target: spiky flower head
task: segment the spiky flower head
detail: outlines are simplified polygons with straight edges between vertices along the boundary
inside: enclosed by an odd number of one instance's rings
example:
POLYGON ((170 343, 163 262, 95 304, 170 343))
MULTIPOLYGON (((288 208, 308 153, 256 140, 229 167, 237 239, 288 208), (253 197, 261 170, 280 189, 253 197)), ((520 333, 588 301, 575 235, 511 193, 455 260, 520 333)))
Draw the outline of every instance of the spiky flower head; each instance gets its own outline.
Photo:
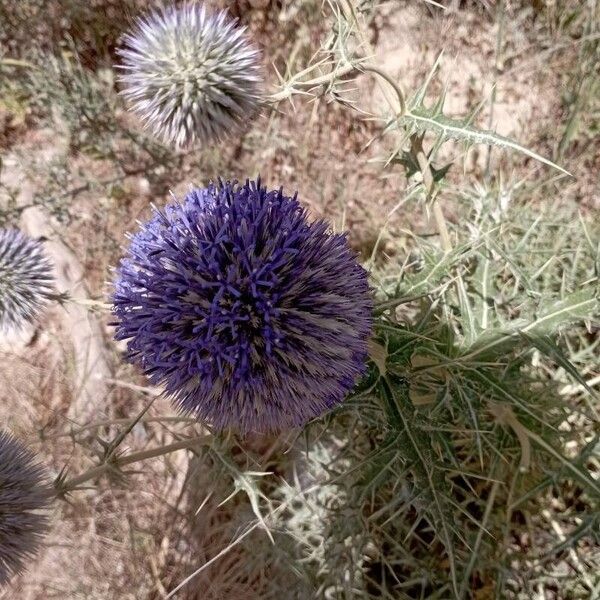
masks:
POLYGON ((0 229, 0 331, 19 327, 25 323, 33 320, 54 292, 53 287, 52 265, 44 253, 42 243, 29 237, 15 229, 0 229))
POLYGON ((196 415, 219 429, 231 427, 240 431, 276 431, 300 425, 342 402, 364 369, 372 320, 372 302, 366 273, 348 246, 346 236, 332 233, 324 221, 308 222, 307 214, 295 197, 285 196, 282 190, 269 191, 257 180, 242 185, 226 182, 191 191, 181 204, 176 201, 154 215, 132 238, 128 256, 121 261, 115 283, 114 312, 118 319, 116 339, 127 339, 129 360, 141 365, 153 383, 162 385, 182 410, 196 415))
POLYGON ((35 455, 11 435, 0 429, 0 586, 5 584, 16 574, 21 572, 37 552, 47 528, 47 518, 45 512, 51 495, 46 472, 37 460, 35 455))
POLYGON ((259 51, 246 39, 245 30, 229 20, 225 11, 209 14, 202 5, 188 3, 180 7, 169 7, 138 20, 132 32, 125 36, 125 48, 120 51, 123 60, 120 80, 123 86, 123 93, 135 113, 153 130, 154 134, 177 147, 189 146, 197 141, 206 143, 236 132, 256 113, 260 105, 263 83, 259 61, 259 51))

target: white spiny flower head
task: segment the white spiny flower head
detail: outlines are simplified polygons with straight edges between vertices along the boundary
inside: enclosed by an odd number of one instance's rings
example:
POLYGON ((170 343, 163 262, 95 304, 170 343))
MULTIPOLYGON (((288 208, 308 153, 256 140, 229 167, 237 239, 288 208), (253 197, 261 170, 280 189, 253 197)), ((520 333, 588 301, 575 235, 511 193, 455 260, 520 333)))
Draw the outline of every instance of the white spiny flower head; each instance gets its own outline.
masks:
POLYGON ((153 132, 156 136, 178 148, 189 146, 198 141, 205 144, 236 132, 256 114, 261 103, 263 82, 259 59, 259 51, 248 40, 243 27, 237 27, 224 10, 211 15, 200 4, 188 3, 181 7, 169 7, 139 19, 131 32, 125 36, 125 47, 119 51, 122 58, 120 81, 123 87, 122 93, 129 102, 132 109, 153 132))
POLYGON ((18 328, 26 322, 33 321, 44 305, 54 293, 52 270, 52 265, 43 252, 42 243, 27 236, 15 229, 0 229, 0 331, 5 331, 11 328, 18 328))

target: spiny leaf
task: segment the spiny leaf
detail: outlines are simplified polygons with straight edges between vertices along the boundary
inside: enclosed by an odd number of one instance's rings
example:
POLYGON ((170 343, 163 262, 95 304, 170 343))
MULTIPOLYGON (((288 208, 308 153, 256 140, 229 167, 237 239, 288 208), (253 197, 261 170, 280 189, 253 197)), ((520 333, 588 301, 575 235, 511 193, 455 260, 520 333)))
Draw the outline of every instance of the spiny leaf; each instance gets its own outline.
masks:
POLYGON ((600 499, 600 483, 592 476, 584 465, 580 465, 566 457, 540 436, 532 432, 529 432, 530 438, 540 447, 556 459, 563 465, 564 469, 568 472, 587 489, 587 491, 600 499))
POLYGON ((552 339, 547 336, 541 336, 521 334, 531 345, 535 347, 543 354, 555 362, 561 367, 593 396, 597 396, 592 388, 591 388, 575 366, 568 358, 561 349, 552 339))
POLYGON ((397 440, 405 460, 409 462, 416 486, 421 497, 427 501, 427 508, 431 521, 444 545, 448 557, 454 592, 458 595, 456 564, 454 552, 454 537, 451 524, 453 519, 448 498, 450 496, 444 476, 440 470, 436 468, 436 461, 430 432, 419 426, 420 418, 410 400, 408 383, 401 379, 394 381, 387 377, 381 379, 381 388, 392 428, 397 430, 397 440))
MULTIPOLYGON (((541 481, 513 502, 508 508, 513 511, 540 494, 544 490, 553 485, 561 476, 565 469, 564 465, 559 471, 546 477, 541 481)), ((591 456, 597 454, 595 451, 600 441, 600 435, 596 435, 579 453, 570 463, 579 469, 585 469, 585 465, 591 456)))
POLYGON ((440 252, 430 253, 423 252, 423 257, 425 260, 425 268, 412 278, 407 278, 407 287, 402 286, 399 292, 404 296, 408 296, 431 293, 439 283, 452 277, 453 269, 465 264, 472 256, 476 254, 479 248, 480 242, 474 243, 468 242, 459 246, 455 247, 453 251, 446 254, 441 254, 440 252))
MULTIPOLYGON (((393 155, 389 162, 390 163, 397 163, 402 164, 405 168, 407 177, 410 177, 420 172, 420 168, 414 155, 411 152, 403 151, 393 155)), ((437 169, 430 161, 430 167, 434 181, 438 184, 445 177, 452 165, 452 162, 449 163, 437 169)), ((431 157, 432 152, 430 152, 428 158, 431 157)))
POLYGON ((600 311, 600 306, 598 289, 591 285, 570 294, 565 298, 554 303, 551 308, 543 312, 533 321, 521 330, 525 333, 534 333, 543 334, 554 331, 559 327, 591 317, 597 316, 600 311))
POLYGON ((587 286, 582 289, 572 293, 551 305, 551 307, 543 311, 533 320, 515 319, 508 328, 494 330, 480 337, 468 350, 463 356, 463 360, 485 355, 492 351, 494 355, 500 351, 508 351, 508 346, 515 347, 522 340, 523 336, 542 336, 555 333, 560 327, 599 315, 600 309, 600 304, 595 286, 587 286))
POLYGON ((600 512, 595 512, 590 515, 586 515, 582 520, 582 521, 565 539, 543 554, 540 558, 544 559, 560 553, 567 549, 575 547, 578 541, 587 536, 596 536, 598 544, 600 542, 600 538, 598 532, 600 532, 600 512))
POLYGON ((401 119, 399 123, 414 127, 418 131, 432 131, 442 135, 444 140, 452 139, 474 144, 486 144, 498 146, 518 152, 556 169, 567 175, 572 175, 560 166, 516 142, 493 131, 476 129, 470 125, 471 118, 459 119, 453 119, 445 116, 437 106, 432 109, 428 109, 422 105, 412 107, 401 119))

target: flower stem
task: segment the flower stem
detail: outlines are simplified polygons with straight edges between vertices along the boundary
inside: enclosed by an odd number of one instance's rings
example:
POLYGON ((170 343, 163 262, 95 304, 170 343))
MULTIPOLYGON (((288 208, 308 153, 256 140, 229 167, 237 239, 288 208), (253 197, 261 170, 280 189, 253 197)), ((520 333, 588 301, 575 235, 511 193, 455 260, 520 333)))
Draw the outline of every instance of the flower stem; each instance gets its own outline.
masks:
POLYGON ((426 191, 428 200, 430 201, 434 218, 440 238, 442 247, 445 253, 451 252, 453 248, 446 222, 443 212, 436 198, 436 189, 435 182, 429 161, 423 148, 423 137, 416 134, 411 135, 411 150, 413 155, 416 160, 423 177, 423 181, 426 191))
POLYGON ((269 101, 274 104, 291 97, 294 93, 294 87, 296 86, 307 89, 330 83, 336 79, 344 76, 358 68, 353 64, 347 63, 346 65, 336 67, 329 73, 304 81, 295 81, 304 74, 307 73, 315 68, 315 66, 308 68, 301 72, 294 75, 292 79, 286 84, 282 90, 270 96, 269 101))
POLYGON ((396 110, 396 118, 399 118, 406 114, 406 104, 405 95, 399 84, 387 73, 375 66, 368 64, 364 64, 356 68, 362 71, 369 71, 376 74, 387 82, 394 90, 396 94, 398 102, 398 107, 394 107, 394 103, 390 102, 390 106, 396 110))
POLYGON ((108 464, 114 455, 120 445, 128 434, 130 433, 140 420, 147 412, 151 407, 158 396, 153 396, 140 412, 116 437, 106 448, 104 459, 103 463, 108 464))
MULTIPOLYGON (((398 119, 406 113, 406 107, 405 96, 399 85, 391 76, 372 64, 362 64, 360 70, 373 72, 390 84, 396 93, 398 101, 397 107, 393 97, 385 86, 381 85, 380 81, 377 82, 389 106, 395 112, 398 119)), ((365 32, 358 15, 353 0, 346 0, 342 5, 342 10, 348 22, 353 22, 356 34, 364 53, 368 56, 374 56, 375 52, 365 32)))
MULTIPOLYGON (((73 428, 67 432, 59 433, 50 435, 46 435, 42 429, 38 435, 41 441, 50 441, 68 437, 72 438, 76 436, 92 430, 115 425, 129 425, 136 419, 128 418, 117 418, 115 419, 108 419, 89 423, 80 427, 73 428)), ((176 423, 197 424, 198 420, 192 417, 173 416, 146 417, 139 419, 138 423, 176 423)))
POLYGON ((205 435, 179 441, 171 444, 141 451, 109 460, 104 462, 73 478, 56 484, 56 496, 63 496, 67 493, 78 489, 82 484, 99 477, 108 471, 121 468, 128 465, 164 455, 183 449, 189 449, 206 445, 212 440, 212 435, 205 435))

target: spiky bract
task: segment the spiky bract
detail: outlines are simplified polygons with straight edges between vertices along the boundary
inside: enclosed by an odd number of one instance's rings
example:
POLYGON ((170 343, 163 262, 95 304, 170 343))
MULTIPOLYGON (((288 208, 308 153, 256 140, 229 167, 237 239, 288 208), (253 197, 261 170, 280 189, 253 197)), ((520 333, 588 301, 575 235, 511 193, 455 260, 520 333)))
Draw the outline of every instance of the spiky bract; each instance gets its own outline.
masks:
POLYGON ((15 229, 0 229, 0 330, 5 330, 11 328, 17 328, 34 319, 54 292, 53 286, 52 265, 44 253, 41 241, 32 239, 15 229))
POLYGON ((16 574, 22 571, 38 550, 47 528, 47 518, 45 513, 50 497, 50 488, 47 482, 47 474, 32 452, 25 447, 11 435, 0 429, 0 585, 4 585, 16 574))
POLYGON ((123 59, 121 81, 124 94, 134 111, 161 139, 178 147, 188 146, 196 142, 206 143, 236 132, 252 118, 259 108, 263 83, 259 62, 259 52, 247 39, 244 28, 235 26, 224 11, 210 15, 204 7, 196 4, 187 4, 179 8, 171 7, 138 20, 132 32, 125 36, 126 47, 119 52, 123 59))
POLYGON ((341 402, 363 372, 372 320, 372 302, 366 273, 348 246, 345 235, 331 233, 325 221, 308 222, 306 213, 296 199, 260 186, 260 180, 241 186, 227 182, 191 191, 180 205, 177 201, 155 215, 132 238, 128 256, 122 260, 117 273, 113 308, 118 320, 116 339, 128 339, 128 357, 142 366, 154 384, 163 384, 181 410, 195 414, 218 429, 230 427, 243 431, 274 431, 301 425, 341 402))

